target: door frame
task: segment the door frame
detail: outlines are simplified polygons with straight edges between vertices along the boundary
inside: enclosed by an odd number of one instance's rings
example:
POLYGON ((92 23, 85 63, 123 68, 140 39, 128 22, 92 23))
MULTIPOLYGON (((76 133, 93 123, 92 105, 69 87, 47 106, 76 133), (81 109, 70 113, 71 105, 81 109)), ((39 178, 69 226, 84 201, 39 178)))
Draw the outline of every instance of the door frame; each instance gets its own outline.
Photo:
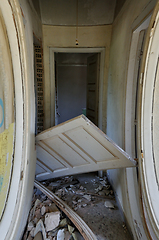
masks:
POLYGON ((50 59, 50 98, 51 96, 50 105, 50 117, 51 127, 55 125, 55 63, 54 65, 55 59, 55 53, 100 53, 100 65, 99 84, 99 98, 98 125, 99 128, 102 129, 102 125, 103 107, 103 87, 104 71, 105 53, 105 49, 104 47, 94 48, 56 48, 50 47, 49 52, 50 50, 50 55, 49 53, 50 59), (54 111, 51 110, 54 109, 54 111))
MULTIPOLYGON (((147 16, 143 16, 143 20, 141 23, 141 19, 136 20, 134 24, 136 27, 132 26, 132 36, 130 50, 128 69, 127 80, 126 98, 125 123, 125 151, 132 156, 136 155, 135 154, 135 144, 134 146, 135 141, 134 128, 135 110, 135 106, 134 104, 136 96, 136 89, 137 79, 134 81, 137 70, 138 72, 138 67, 139 66, 135 67, 136 61, 136 54, 138 46, 139 35, 141 31, 147 28, 150 24, 151 12, 147 16)), ((131 168, 125 170, 126 181, 127 185, 127 197, 130 211, 129 216, 130 214, 131 225, 131 229, 136 239, 140 238, 143 239, 148 239, 148 234, 147 227, 145 223, 145 217, 143 213, 143 208, 141 198, 141 185, 139 178, 138 178, 136 169, 129 169, 131 168)), ((138 142, 137 144, 138 149, 139 151, 138 142)), ((138 83, 141 84, 141 82, 138 83)))

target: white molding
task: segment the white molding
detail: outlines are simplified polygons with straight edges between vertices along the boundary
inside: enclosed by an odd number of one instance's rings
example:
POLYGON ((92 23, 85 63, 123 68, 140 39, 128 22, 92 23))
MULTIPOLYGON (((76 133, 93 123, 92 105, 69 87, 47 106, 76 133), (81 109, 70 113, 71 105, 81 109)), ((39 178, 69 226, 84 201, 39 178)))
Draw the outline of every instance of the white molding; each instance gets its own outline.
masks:
MULTIPOLYGON (((125 151, 132 156, 134 155, 134 147, 135 149, 134 143, 135 141, 134 130, 135 110, 134 101, 135 103, 136 91, 135 72, 139 69, 135 69, 136 61, 137 56, 136 56, 140 31, 147 28, 149 25, 150 20, 150 16, 141 23, 141 18, 138 18, 138 21, 139 22, 135 21, 137 27, 132 26, 135 29, 132 34, 131 46, 130 50, 128 70, 127 81, 126 99, 125 122, 125 151)), ((140 195, 139 197, 140 191, 139 187, 140 189, 139 183, 137 177, 137 172, 133 169, 126 169, 126 173, 127 189, 128 193, 127 196, 129 205, 130 213, 131 229, 133 233, 134 237, 134 239, 139 239, 143 240, 148 239, 147 231, 145 226, 143 213, 141 208, 140 195)))
POLYGON ((29 46, 26 41, 32 36, 30 30, 30 35, 25 33, 29 33, 29 28, 28 24, 24 25, 21 9, 18 0, 7 1, 5 0, 0 0, 0 9, 4 22, 4 26, 6 29, 6 38, 9 42, 13 73, 14 78, 15 102, 15 135, 14 158, 10 187, 8 196, 4 212, 0 222, 0 239, 10 240, 21 239, 31 204, 33 184, 35 173, 36 160, 35 153, 35 140, 34 136, 35 132, 35 119, 34 92, 33 90, 34 86, 32 65, 30 63, 29 46))
POLYGON ((100 53, 100 70, 99 89, 99 105, 98 122, 98 126, 101 130, 102 128, 103 109, 103 86, 104 72, 105 54, 106 49, 105 47, 93 48, 83 48, 85 47, 79 48, 55 48, 51 47, 49 48, 50 62, 50 97, 51 95, 50 104, 50 117, 51 127, 55 125, 55 111, 51 110, 56 108, 55 107, 55 67, 54 63, 55 59, 54 58, 54 54, 59 52, 66 53, 100 53))

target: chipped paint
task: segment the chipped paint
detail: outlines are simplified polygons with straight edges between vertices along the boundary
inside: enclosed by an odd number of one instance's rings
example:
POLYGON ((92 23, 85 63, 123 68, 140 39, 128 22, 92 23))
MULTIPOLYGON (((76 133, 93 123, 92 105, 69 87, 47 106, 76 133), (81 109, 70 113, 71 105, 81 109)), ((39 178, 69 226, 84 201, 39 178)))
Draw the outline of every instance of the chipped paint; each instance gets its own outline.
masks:
POLYGON ((11 174, 13 162, 14 143, 14 123, 13 123, 9 125, 9 128, 4 131, 0 135, 0 204, 0 217, 1 219, 4 210, 5 204, 6 199, 8 194, 10 184, 11 174))

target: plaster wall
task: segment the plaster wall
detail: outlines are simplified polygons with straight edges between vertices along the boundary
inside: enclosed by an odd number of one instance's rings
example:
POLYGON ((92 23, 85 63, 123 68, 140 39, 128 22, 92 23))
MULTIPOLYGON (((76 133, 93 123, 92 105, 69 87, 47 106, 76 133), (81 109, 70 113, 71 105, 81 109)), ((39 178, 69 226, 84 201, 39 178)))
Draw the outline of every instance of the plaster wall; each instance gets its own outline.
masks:
POLYGON ((29 39, 30 47, 30 51, 33 51, 33 33, 40 41, 42 38, 42 28, 41 21, 40 17, 38 13, 35 9, 33 4, 31 0, 19 0, 20 5, 22 10, 23 21, 25 26, 27 26, 26 31, 28 31, 26 35, 27 40, 29 39))
MULTIPOLYGON (((90 0, 81 0, 79 1, 78 2, 78 25, 97 25, 112 24, 114 17, 114 15, 116 0, 90 0)), ((42 24, 51 25, 67 25, 71 26, 76 25, 77 9, 77 1, 73 0, 47 0, 47 4, 45 0, 40 0, 41 13, 42 19, 42 24)))
POLYGON ((58 110, 60 114, 60 116, 58 116, 58 122, 59 124, 82 114, 82 108, 86 108, 86 85, 87 71, 87 67, 85 66, 59 66, 57 67, 58 75, 58 110))
MULTIPOLYGON (((132 136, 125 143, 125 118, 126 96, 127 78, 127 74, 129 59, 130 48, 133 30, 139 26, 146 17, 150 14, 153 9, 155 5, 156 1, 142 0, 141 1, 135 0, 132 1, 128 0, 124 3, 123 7, 114 22, 112 28, 112 36, 110 52, 110 60, 108 82, 108 89, 107 112, 107 135, 117 143, 121 147, 126 150, 126 145, 131 144, 131 140, 132 136)), ((135 170, 129 170, 121 169, 119 170, 112 170, 108 171, 109 178, 113 186, 117 196, 120 204, 135 237, 137 239, 134 228, 134 221, 135 221, 132 217, 132 213, 130 209, 130 205, 129 192, 133 190, 128 187, 129 177, 132 174, 137 180, 137 174, 135 170)), ((138 191, 138 187, 137 182, 133 184, 135 184, 136 192, 138 191)), ((135 101, 135 98, 131 101, 135 101)), ((137 192, 137 197, 139 194, 137 192)))
POLYGON ((45 106, 44 104, 45 118, 44 125, 45 129, 51 127, 51 120, 50 122, 51 111, 54 111, 54 109, 51 109, 50 86, 50 56, 49 52, 51 47, 58 48, 65 48, 63 47, 71 48, 75 47, 80 48, 80 47, 85 48, 95 48, 104 47, 105 49, 104 75, 103 84, 103 101, 102 99, 103 105, 103 124, 102 128, 105 132, 106 128, 106 105, 107 79, 108 73, 109 53, 111 37, 112 27, 111 25, 103 26, 95 26, 79 27, 79 38, 78 36, 79 45, 77 46, 75 45, 76 27, 60 26, 53 26, 43 25, 43 30, 44 62, 44 98, 45 106))

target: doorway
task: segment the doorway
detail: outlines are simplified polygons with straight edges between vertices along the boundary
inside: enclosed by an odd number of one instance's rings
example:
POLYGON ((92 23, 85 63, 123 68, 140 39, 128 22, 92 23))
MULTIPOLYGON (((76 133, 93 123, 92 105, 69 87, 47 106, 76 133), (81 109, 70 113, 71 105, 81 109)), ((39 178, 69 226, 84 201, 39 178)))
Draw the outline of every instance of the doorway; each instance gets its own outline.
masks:
POLYGON ((105 48, 50 48, 50 60, 51 90, 50 88, 51 96, 51 126, 53 126, 68 120, 79 115, 83 114, 85 115, 100 128, 102 129, 102 108, 103 86, 104 64, 105 48), (95 68, 94 64, 90 58, 94 56, 98 62, 98 66, 96 70, 94 70, 95 68), (96 85, 92 82, 95 75, 98 70, 98 84, 96 85), (90 70, 92 77, 90 77, 91 81, 87 77, 90 70), (93 104, 96 107, 92 108, 93 104), (88 87, 89 80, 90 82, 88 87), (95 113, 93 116, 93 112, 95 113))
POLYGON ((61 123, 83 114, 89 118, 94 124, 98 125, 98 110, 99 74, 99 53, 55 53, 55 92, 56 90, 55 99, 55 126, 61 123))
POLYGON ((55 85, 56 89, 55 102, 55 125, 59 124, 84 113, 85 115, 86 103, 86 98, 87 76, 87 57, 90 55, 86 53, 55 53, 55 85))

